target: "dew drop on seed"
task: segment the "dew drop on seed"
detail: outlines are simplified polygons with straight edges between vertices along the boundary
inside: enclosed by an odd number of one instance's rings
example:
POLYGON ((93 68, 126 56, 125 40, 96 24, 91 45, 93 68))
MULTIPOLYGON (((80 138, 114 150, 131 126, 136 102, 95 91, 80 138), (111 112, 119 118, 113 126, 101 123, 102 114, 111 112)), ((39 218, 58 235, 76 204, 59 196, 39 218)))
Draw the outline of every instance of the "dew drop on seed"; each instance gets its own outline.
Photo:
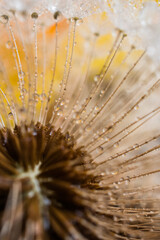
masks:
POLYGON ((95 106, 95 111, 98 111, 99 109, 99 107, 97 106, 95 106))
POLYGON ((37 19, 38 17, 38 13, 34 12, 31 14, 31 18, 33 19, 37 19))
POLYGON ((125 185, 128 185, 129 183, 129 179, 125 180, 125 185))
POLYGON ((89 124, 86 128, 86 130, 88 133, 91 129, 91 126, 89 124))
POLYGON ((115 171, 111 173, 113 175, 117 175, 118 173, 119 172, 115 171))
POLYGON ((11 112, 9 113, 8 114, 8 118, 11 119, 13 118, 13 113, 11 112))
POLYGON ((98 154, 99 153, 102 153, 103 151, 103 147, 101 146, 100 145, 97 149, 98 154))
POLYGON ((100 35, 97 31, 96 33, 95 31, 94 36, 99 37, 100 35))
POLYGON ((63 114, 62 115, 62 110, 61 109, 57 111, 57 114, 58 116, 62 116, 63 114))
POLYGON ((37 136, 37 131, 33 131, 32 135, 35 136, 37 136))
POLYGON ((20 78, 24 78, 25 74, 23 71, 20 71, 18 74, 19 79, 20 78))
POLYGON ((22 91, 25 97, 26 94, 27 95, 28 92, 26 88, 23 88, 22 91))
POLYGON ((99 78, 99 75, 95 75, 94 78, 94 82, 98 82, 99 78))
POLYGON ((82 122, 81 118, 80 120, 79 118, 77 121, 76 119, 76 124, 81 124, 82 122))
POLYGON ((22 101, 24 99, 24 95, 21 94, 19 97, 22 101))
POLYGON ((78 26, 82 24, 83 23, 83 19, 80 18, 79 20, 78 18, 76 22, 78 26))
POLYGON ((34 195, 35 194, 34 191, 30 191, 28 194, 28 198, 32 198, 34 195))
POLYGON ((57 112, 58 112, 60 108, 58 104, 57 106, 54 107, 54 111, 57 112))
POLYGON ((104 94, 104 90, 101 90, 100 93, 99 97, 100 96, 101 98, 104 94))
POLYGON ((42 93, 40 96, 40 100, 43 101, 45 101, 47 97, 45 93, 42 93))
POLYGON ((138 110, 139 108, 139 106, 137 104, 134 108, 134 110, 138 110))
POLYGON ((21 121, 25 121, 26 116, 26 112, 25 108, 20 108, 19 111, 19 116, 21 120, 21 121))
POLYGON ((113 126, 109 126, 107 130, 107 131, 111 133, 113 130, 113 126))
POLYGON ((138 146, 140 145, 136 144, 132 147, 136 150, 140 147, 138 146))
POLYGON ((65 103, 64 100, 62 100, 60 104, 62 107, 65 103))
POLYGON ((40 74, 41 79, 42 77, 43 79, 44 74, 42 71, 40 74))
POLYGON ((35 93, 34 96, 35 101, 38 102, 40 97, 39 94, 35 93))
POLYGON ((104 140, 107 142, 109 142, 110 139, 106 136, 105 135, 104 140))
POLYGON ((57 20, 61 17, 61 12, 60 11, 56 11, 53 16, 54 19, 57 20))
POLYGON ((114 146, 116 148, 120 147, 119 146, 119 143, 115 143, 114 146))
POLYGON ((11 49, 13 46, 11 41, 7 41, 6 43, 6 47, 7 49, 11 49))
POLYGON ((9 20, 9 17, 6 15, 1 15, 0 18, 0 22, 3 24, 7 24, 9 20))

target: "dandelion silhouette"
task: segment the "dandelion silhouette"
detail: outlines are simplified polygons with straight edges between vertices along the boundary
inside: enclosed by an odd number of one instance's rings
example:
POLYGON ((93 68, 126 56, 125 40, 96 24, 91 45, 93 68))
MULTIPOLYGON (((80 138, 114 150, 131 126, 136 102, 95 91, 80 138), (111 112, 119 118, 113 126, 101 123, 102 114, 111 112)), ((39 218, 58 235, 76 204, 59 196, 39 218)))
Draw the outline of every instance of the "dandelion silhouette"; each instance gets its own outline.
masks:
POLYGON ((15 11, 4 11, 0 18, 4 40, 1 44, 0 75, 0 125, 0 225, 0 240, 57 239, 90 239, 145 239, 160 239, 159 177, 160 167, 159 158, 160 140, 159 123, 159 74, 158 69, 147 56, 146 51, 138 51, 134 46, 127 43, 128 36, 121 30, 113 29, 114 35, 101 36, 98 16, 91 16, 83 21, 78 17, 70 17, 67 22, 60 12, 56 10, 52 16, 50 12, 28 11, 15 11), (88 31, 89 22, 97 22, 92 31, 88 31), (18 89, 15 83, 15 78, 18 83, 18 89))

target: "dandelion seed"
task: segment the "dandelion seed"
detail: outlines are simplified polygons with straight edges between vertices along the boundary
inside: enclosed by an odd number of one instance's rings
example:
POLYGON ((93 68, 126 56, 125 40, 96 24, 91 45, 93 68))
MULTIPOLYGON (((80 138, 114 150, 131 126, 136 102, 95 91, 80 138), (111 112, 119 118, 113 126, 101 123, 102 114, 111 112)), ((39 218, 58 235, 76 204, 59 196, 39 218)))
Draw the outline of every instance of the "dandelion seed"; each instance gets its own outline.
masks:
MULTIPOLYGON (((0 44, 0 215, 0 239, 10 240, 19 239, 61 240, 122 239, 160 239, 160 187, 159 183, 160 171, 160 163, 159 159, 160 143, 159 118, 160 110, 159 94, 160 90, 160 79, 159 68, 152 59, 153 55, 149 54, 151 47, 150 43, 145 45, 145 49, 140 50, 130 42, 130 36, 135 37, 132 30, 136 25, 139 12, 142 18, 146 18, 147 12, 145 5, 135 5, 133 0, 127 6, 118 1, 75 1, 71 0, 35 1, 24 1, 14 0, 6 2, 1 1, 0 8, 1 12, 0 21, 1 33, 3 38, 0 44), (121 19, 120 23, 115 19, 113 27, 109 22, 108 18, 99 12, 102 5, 111 19, 116 10, 121 19), (117 6, 131 10, 133 16, 127 24, 117 6), (110 25, 111 33, 101 31, 100 16, 110 25), (127 26, 132 26, 131 32, 127 26)), ((137 33, 139 34, 148 29, 146 25, 137 33)), ((154 11, 159 12, 154 6, 154 11)))

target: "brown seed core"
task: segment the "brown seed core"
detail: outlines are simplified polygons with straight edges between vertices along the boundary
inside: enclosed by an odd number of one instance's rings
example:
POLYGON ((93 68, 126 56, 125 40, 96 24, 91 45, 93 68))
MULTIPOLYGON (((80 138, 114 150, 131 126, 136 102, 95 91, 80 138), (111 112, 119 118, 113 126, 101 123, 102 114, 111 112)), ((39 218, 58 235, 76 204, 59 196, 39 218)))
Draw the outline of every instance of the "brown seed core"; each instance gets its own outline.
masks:
POLYGON ((40 232, 34 234, 39 234, 47 239, 54 239, 51 237, 55 236, 55 239, 63 239, 71 234, 72 225, 71 223, 76 220, 77 216, 84 214, 87 208, 85 201, 85 194, 90 190, 93 179, 90 167, 90 157, 83 148, 76 148, 76 144, 74 140, 68 133, 62 134, 60 130, 55 131, 52 126, 43 126, 38 123, 34 125, 20 127, 16 126, 13 133, 8 129, 0 129, 0 155, 2 156, 0 160, 0 178, 4 181, 5 185, 0 183, 1 192, 0 205, 1 216, 0 219, 2 223, 3 212, 8 198, 8 193, 12 192, 16 183, 20 185, 19 192, 20 197, 17 203, 17 209, 23 202, 23 211, 21 212, 23 225, 23 233, 24 235, 28 219, 34 223, 39 225, 40 232), (66 229, 65 221, 69 222, 66 229))

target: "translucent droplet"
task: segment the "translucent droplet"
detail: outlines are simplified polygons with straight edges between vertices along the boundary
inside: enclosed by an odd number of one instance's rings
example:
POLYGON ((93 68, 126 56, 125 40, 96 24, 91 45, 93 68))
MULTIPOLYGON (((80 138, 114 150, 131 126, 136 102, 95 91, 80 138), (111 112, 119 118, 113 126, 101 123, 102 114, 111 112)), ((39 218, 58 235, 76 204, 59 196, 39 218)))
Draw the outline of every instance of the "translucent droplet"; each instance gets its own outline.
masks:
POLYGON ((58 105, 54 107, 55 112, 57 112, 60 108, 60 106, 58 105))
POLYGON ((6 43, 6 47, 7 49, 11 49, 13 46, 11 41, 7 41, 6 43))
POLYGON ((99 109, 99 107, 97 106, 95 106, 95 111, 98 111, 99 109))
POLYGON ((91 129, 90 125, 89 124, 86 128, 86 130, 88 133, 91 129))
POLYGON ((11 112, 9 113, 8 114, 8 118, 11 119, 13 118, 13 113, 11 112))
POLYGON ((139 106, 137 104, 134 108, 134 110, 138 110, 139 108, 139 106))
POLYGON ((125 179, 125 184, 128 185, 130 181, 130 177, 128 175, 126 181, 125 179))
POLYGON ((110 139, 106 136, 105 135, 104 140, 107 142, 109 142, 110 139))
POLYGON ((56 11, 53 16, 55 20, 58 20, 61 16, 61 12, 60 11, 56 11))
POLYGON ((98 82, 99 78, 99 75, 95 75, 94 78, 94 82, 98 82))
POLYGON ((116 171, 111 173, 113 174, 111 175, 117 175, 119 173, 116 171))
POLYGON ((60 116, 64 115, 63 114, 62 110, 61 109, 57 111, 57 115, 60 116))
POLYGON ((42 77, 43 79, 44 74, 42 71, 40 74, 41 79, 42 77))
POLYGON ((18 74, 19 79, 20 78, 24 78, 25 74, 23 71, 20 71, 18 74))
POLYGON ((39 94, 35 93, 34 96, 35 101, 38 102, 39 100, 39 96, 40 98, 39 94))
POLYGON ((125 184, 128 185, 129 183, 129 179, 127 179, 126 181, 125 179, 125 184))
POLYGON ((140 145, 136 144, 132 147, 136 150, 140 147, 138 146, 140 145))
POLYGON ((113 126, 109 126, 107 130, 109 131, 107 132, 112 132, 113 130, 113 126))
POLYGON ((45 101, 47 97, 45 93, 42 93, 40 96, 40 100, 43 101, 45 101))
POLYGON ((33 131, 32 134, 34 136, 38 135, 37 134, 37 131, 33 131))
POLYGON ((81 121, 83 120, 79 119, 77 121, 76 119, 76 124, 79 124, 83 122, 81 121))
POLYGON ((26 88, 23 88, 22 91, 24 95, 27 95, 28 92, 26 88))
POLYGON ((100 95, 101 98, 104 94, 104 90, 101 90, 100 95))
POLYGON ((95 31, 94 36, 99 37, 100 35, 97 31, 96 33, 95 31))
POLYGON ((26 112, 25 108, 20 108, 19 111, 19 116, 21 120, 21 121, 25 121, 26 117, 26 112))
POLYGON ((65 103, 65 101, 62 100, 60 104, 62 107, 65 103))
POLYGON ((38 18, 38 13, 34 12, 31 14, 31 18, 36 19, 38 18))
POLYGON ((119 147, 119 143, 118 142, 114 144, 115 149, 116 148, 119 147))
POLYGON ((102 146, 99 146, 97 149, 98 154, 99 153, 103 152, 103 150, 104 150, 102 146))
POLYGON ((76 22, 78 26, 82 24, 83 23, 83 19, 79 18, 81 19, 77 19, 76 22))
POLYGON ((9 20, 9 17, 6 15, 1 15, 0 18, 0 22, 3 24, 7 24, 9 20))

